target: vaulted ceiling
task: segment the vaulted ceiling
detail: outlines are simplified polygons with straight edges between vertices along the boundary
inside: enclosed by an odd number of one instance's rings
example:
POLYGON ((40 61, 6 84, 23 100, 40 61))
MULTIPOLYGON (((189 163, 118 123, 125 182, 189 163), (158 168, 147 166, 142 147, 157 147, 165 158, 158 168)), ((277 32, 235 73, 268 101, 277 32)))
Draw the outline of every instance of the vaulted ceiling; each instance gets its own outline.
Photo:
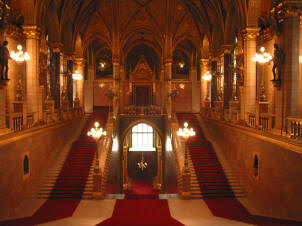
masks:
POLYGON ((50 41, 63 43, 66 52, 85 52, 90 48, 94 48, 94 54, 98 54, 102 49, 107 48, 113 52, 113 56, 120 56, 128 53, 135 44, 140 43, 144 43, 150 46, 156 51, 163 55, 172 50, 162 49, 168 46, 173 49, 184 40, 189 40, 200 52, 203 45, 204 38, 206 38, 212 51, 216 49, 222 44, 232 42, 235 33, 246 26, 249 22, 247 13, 248 5, 260 2, 260 0, 160 0, 16 0, 12 2, 15 15, 21 12, 24 17, 24 24, 37 24, 39 28, 45 29, 49 36, 50 41))

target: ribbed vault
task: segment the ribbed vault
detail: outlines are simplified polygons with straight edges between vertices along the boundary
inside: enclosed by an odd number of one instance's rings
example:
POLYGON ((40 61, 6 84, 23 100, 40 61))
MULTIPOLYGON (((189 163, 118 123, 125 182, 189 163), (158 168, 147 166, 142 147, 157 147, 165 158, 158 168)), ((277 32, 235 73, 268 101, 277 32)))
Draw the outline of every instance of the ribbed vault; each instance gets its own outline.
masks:
POLYGON ((133 46, 133 43, 146 43, 162 53, 165 58, 170 58, 174 48, 184 40, 189 40, 194 44, 200 56, 202 52, 203 40, 205 36, 209 43, 210 52, 214 51, 224 44, 232 42, 235 32, 239 31, 248 24, 257 23, 249 18, 248 9, 254 7, 251 11, 253 15, 258 12, 256 0, 238 0, 234 1, 230 0, 17 0, 12 2, 13 14, 13 20, 20 26, 22 23, 28 25, 36 25, 47 32, 51 41, 56 42, 61 42, 66 53, 74 52, 78 35, 82 40, 82 54, 85 54, 89 48, 93 48, 94 53, 100 52, 102 48, 108 48, 112 50, 113 57, 120 57, 128 53, 133 46))

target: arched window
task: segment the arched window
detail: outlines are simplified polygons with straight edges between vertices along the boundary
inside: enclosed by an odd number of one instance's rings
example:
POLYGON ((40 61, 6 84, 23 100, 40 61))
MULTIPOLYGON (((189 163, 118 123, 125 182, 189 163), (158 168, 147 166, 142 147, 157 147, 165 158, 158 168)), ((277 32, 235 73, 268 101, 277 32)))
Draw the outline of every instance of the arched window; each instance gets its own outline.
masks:
POLYGON ((154 131, 152 127, 144 123, 140 123, 132 127, 131 136, 131 141, 132 147, 128 150, 133 151, 153 151, 157 150, 154 147, 154 131))
POLYGON ((25 155, 23 165, 24 171, 24 175, 27 175, 29 172, 29 160, 27 155, 25 155))

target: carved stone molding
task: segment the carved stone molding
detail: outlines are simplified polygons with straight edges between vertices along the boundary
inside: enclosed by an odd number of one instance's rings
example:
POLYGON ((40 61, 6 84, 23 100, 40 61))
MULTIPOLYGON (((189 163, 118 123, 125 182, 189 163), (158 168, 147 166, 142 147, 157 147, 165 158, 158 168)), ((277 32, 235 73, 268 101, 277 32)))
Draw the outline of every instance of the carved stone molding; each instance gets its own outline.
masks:
POLYGON ((203 66, 207 66, 209 63, 209 59, 207 58, 202 58, 200 61, 200 65, 203 66))
POLYGON ((60 42, 52 42, 48 44, 50 45, 49 46, 53 49, 53 52, 58 53, 60 53, 63 46, 64 45, 60 42))
POLYGON ((77 57, 76 59, 75 57, 75 63, 78 65, 83 65, 85 63, 85 59, 81 57, 77 57))
POLYGON ((23 32, 25 35, 27 39, 40 39, 41 32, 39 28, 37 26, 33 25, 25 25, 21 27, 23 28, 23 32))
POLYGON ((5 37, 9 37, 16 40, 21 42, 25 37, 21 29, 12 24, 7 24, 6 28, 5 26, 4 35, 5 37))
POLYGON ((261 29, 254 27, 256 28, 252 27, 254 28, 250 27, 248 27, 242 30, 243 38, 245 41, 252 40, 256 40, 258 35, 259 35, 259 30, 261 29))

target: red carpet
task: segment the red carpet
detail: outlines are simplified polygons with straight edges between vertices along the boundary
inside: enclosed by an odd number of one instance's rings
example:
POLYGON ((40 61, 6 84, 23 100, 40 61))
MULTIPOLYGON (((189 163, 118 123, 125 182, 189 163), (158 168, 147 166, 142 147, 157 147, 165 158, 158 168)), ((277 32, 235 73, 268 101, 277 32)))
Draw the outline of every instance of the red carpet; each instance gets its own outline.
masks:
POLYGON ((168 226, 177 226, 184 225, 171 217, 167 200, 159 200, 158 197, 159 191, 154 189, 153 188, 152 179, 148 179, 144 180, 131 180, 131 190, 126 193, 126 200, 117 200, 113 213, 112 217, 98 224, 103 226, 107 225, 114 226, 153 226, 157 225, 168 226))
POLYGON ((39 224, 72 216, 80 201, 85 188, 86 183, 94 156, 95 155, 96 145, 95 141, 87 138, 87 131, 93 124, 96 118, 100 121, 100 125, 104 125, 107 118, 107 114, 100 114, 92 116, 87 122, 79 139, 75 141, 66 159, 47 201, 37 210, 33 216, 19 219, 0 222, 0 225, 10 226, 23 226, 39 224))
POLYGON ((186 114, 177 114, 178 120, 181 127, 185 121, 189 123, 189 127, 193 127, 196 132, 195 137, 189 139, 187 144, 195 170, 203 196, 208 207, 211 211, 213 215, 220 217, 252 224, 267 226, 292 225, 302 225, 302 222, 290 221, 258 216, 251 215, 241 203, 237 201, 230 185, 215 152, 210 142, 205 139, 198 121, 194 114, 184 113, 186 114))

